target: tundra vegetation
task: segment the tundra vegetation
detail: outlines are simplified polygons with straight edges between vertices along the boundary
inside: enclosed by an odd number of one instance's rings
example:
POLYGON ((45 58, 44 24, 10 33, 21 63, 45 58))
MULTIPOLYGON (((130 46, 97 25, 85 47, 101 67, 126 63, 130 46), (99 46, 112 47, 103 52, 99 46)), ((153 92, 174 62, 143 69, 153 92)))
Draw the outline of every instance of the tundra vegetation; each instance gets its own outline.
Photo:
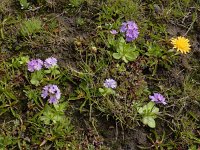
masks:
POLYGON ((21 150, 32 149, 50 150, 54 149, 81 150, 134 150, 139 149, 176 150, 198 150, 200 143, 200 36, 200 0, 194 0, 1 0, 0 7, 0 110, 0 149, 17 149, 21 150))

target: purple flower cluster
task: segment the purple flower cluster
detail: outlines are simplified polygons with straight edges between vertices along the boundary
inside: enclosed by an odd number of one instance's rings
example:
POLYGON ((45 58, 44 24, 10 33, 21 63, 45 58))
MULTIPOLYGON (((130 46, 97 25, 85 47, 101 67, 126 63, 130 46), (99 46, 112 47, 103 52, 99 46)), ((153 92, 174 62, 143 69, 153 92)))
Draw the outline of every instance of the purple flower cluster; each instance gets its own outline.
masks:
POLYGON ((50 104, 57 104, 59 99, 60 99, 61 95, 61 93, 58 87, 56 86, 58 85, 54 85, 50 84, 48 85, 47 85, 44 87, 43 88, 42 92, 41 97, 45 99, 46 98, 48 97, 49 98, 48 101, 50 104))
POLYGON ((129 21, 122 23, 122 25, 120 29, 120 30, 121 33, 125 33, 126 35, 126 41, 129 42, 133 41, 134 40, 138 37, 139 33, 137 24, 133 21, 129 21))
POLYGON ((38 71, 39 69, 40 71, 43 65, 43 61, 39 59, 32 59, 32 60, 28 62, 28 70, 31 72, 33 72, 37 70, 38 71))
POLYGON ((161 103, 165 105, 167 104, 165 101, 165 100, 164 96, 159 93, 154 93, 154 95, 153 96, 149 96, 149 97, 151 100, 152 101, 156 103, 161 103))
POLYGON ((53 57, 49 57, 51 58, 47 58, 44 62, 42 60, 38 59, 32 59, 32 60, 28 62, 28 70, 31 72, 33 72, 37 70, 37 71, 42 69, 43 64, 47 69, 56 65, 57 65, 57 59, 53 57))
POLYGON ((109 79, 111 78, 107 79, 106 79, 104 83, 104 86, 107 88, 112 88, 113 89, 117 87, 117 82, 113 79, 109 79))

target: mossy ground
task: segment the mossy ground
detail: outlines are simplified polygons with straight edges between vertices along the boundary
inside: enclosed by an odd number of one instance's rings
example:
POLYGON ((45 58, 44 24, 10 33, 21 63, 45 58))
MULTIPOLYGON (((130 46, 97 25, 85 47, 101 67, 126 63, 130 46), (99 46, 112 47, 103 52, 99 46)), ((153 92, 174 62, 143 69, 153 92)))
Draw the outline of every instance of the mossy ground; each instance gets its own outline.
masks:
POLYGON ((111 149, 115 150, 160 149, 197 150, 200 144, 200 60, 200 34, 200 1, 190 0, 145 0, 105 0, 29 0, 1 0, 0 7, 0 44, 1 48, 0 63, 0 149, 78 149, 111 149), (122 22, 133 20, 138 24, 140 35, 134 42, 138 49, 140 54, 135 61, 125 63, 121 60, 114 59, 112 55, 116 50, 109 40, 114 38, 117 42, 117 36, 111 35, 110 30, 115 29, 119 31, 122 22), (54 77, 45 77, 38 86, 32 85, 30 80, 31 76, 27 69, 27 65, 22 62, 23 57, 28 55, 30 59, 35 58, 45 59, 52 56, 58 60, 60 74, 54 77), (161 93, 166 97, 167 105, 157 105, 161 111, 156 120, 156 128, 152 129, 142 124, 141 117, 137 112, 137 104, 144 105, 150 101, 148 96, 155 92, 161 93), (57 84, 61 90, 62 97, 58 108, 51 105, 40 97, 42 87, 49 83, 57 84), (171 51, 172 47, 170 39, 179 36, 185 36, 190 40, 192 52, 184 55, 171 51), (115 96, 102 96, 98 89, 102 87, 106 78, 114 78, 118 83, 115 96), (49 117, 54 114, 58 119, 49 117))

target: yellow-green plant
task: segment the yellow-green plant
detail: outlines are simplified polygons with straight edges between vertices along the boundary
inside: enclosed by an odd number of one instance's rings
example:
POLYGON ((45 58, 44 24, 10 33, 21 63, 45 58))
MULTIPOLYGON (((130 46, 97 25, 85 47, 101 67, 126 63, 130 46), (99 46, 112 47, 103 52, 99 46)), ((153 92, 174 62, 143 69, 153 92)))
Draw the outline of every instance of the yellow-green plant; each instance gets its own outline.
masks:
POLYGON ((22 23, 21 27, 20 32, 22 36, 30 36, 41 31, 42 27, 42 23, 41 20, 34 18, 29 19, 31 20, 27 20, 22 23))

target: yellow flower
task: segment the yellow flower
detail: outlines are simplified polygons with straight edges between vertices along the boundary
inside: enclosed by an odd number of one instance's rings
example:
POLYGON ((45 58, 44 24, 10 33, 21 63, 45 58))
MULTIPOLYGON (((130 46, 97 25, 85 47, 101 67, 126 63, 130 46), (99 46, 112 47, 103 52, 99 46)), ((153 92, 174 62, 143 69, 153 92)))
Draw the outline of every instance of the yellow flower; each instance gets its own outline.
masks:
POLYGON ((171 39, 171 43, 172 43, 174 47, 172 48, 175 48, 182 53, 186 53, 190 51, 191 50, 190 46, 191 46, 188 39, 184 37, 178 36, 180 37, 174 38, 171 39))

